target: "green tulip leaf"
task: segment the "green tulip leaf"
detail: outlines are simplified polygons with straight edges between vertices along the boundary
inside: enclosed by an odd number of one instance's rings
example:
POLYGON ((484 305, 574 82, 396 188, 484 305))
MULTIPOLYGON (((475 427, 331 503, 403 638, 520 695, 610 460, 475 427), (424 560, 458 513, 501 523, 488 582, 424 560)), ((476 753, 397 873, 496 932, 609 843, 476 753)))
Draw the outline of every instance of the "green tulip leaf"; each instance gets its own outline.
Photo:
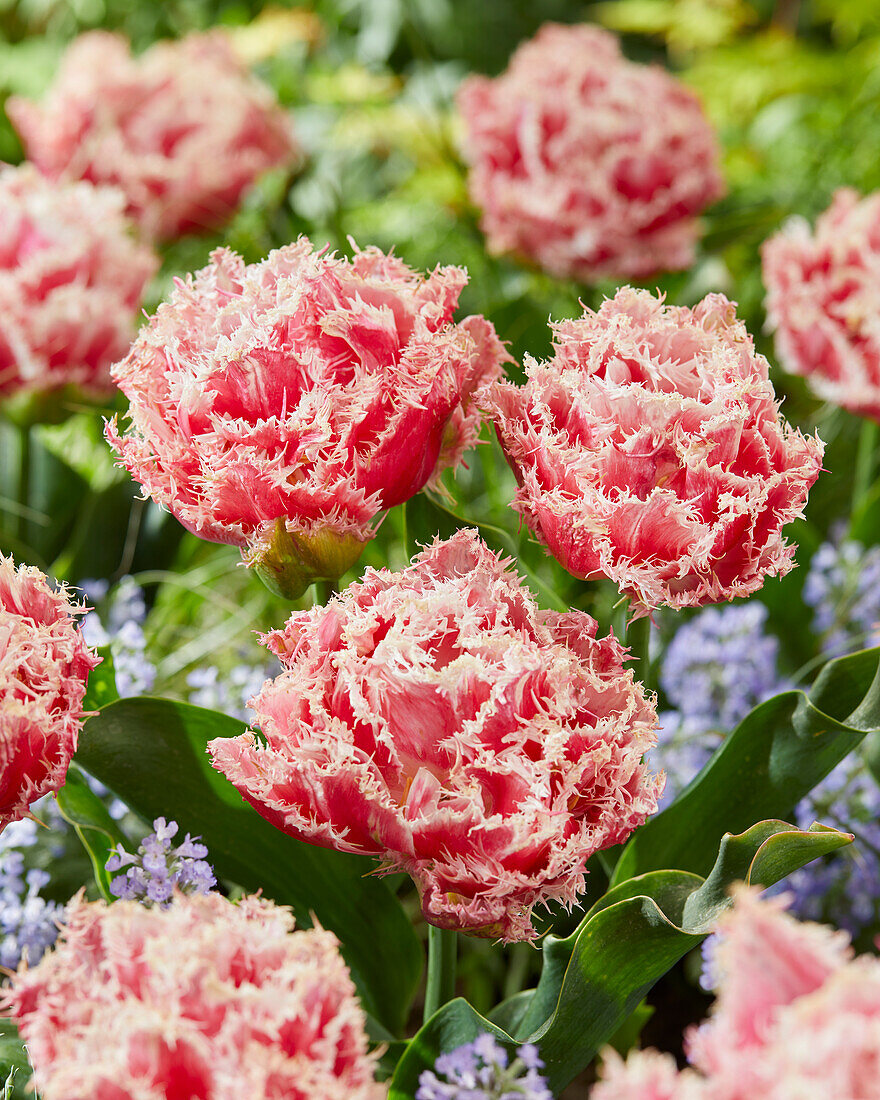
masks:
POLYGON ((80 769, 73 763, 68 770, 64 786, 57 793, 57 805, 62 815, 75 829, 91 861, 97 886, 105 900, 110 901, 114 898, 110 890, 111 873, 107 871, 105 866, 113 848, 118 845, 131 852, 131 844, 109 813, 105 805, 89 786, 80 769))
POLYGON ((621 853, 612 877, 612 885, 651 870, 673 867, 707 875, 723 834, 742 831, 756 821, 786 815, 870 732, 880 729, 880 649, 873 649, 828 662, 809 693, 789 691, 771 698, 750 712, 728 737, 684 792, 669 806, 635 832, 621 853))

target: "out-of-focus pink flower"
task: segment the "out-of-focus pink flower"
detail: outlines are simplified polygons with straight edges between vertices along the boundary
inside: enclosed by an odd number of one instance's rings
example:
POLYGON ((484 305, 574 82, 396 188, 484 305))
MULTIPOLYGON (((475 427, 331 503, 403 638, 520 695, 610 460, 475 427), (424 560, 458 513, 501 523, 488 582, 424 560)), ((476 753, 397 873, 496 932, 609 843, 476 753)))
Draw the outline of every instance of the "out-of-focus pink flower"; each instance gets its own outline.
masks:
POLYGON ((124 37, 104 32, 90 32, 79 37, 64 54, 57 76, 42 104, 11 96, 5 107, 25 146, 29 159, 51 178, 82 179, 119 186, 126 196, 129 212, 148 234, 165 239, 223 224, 234 212, 244 191, 267 169, 290 161, 295 149, 290 123, 269 89, 245 70, 223 33, 191 35, 181 41, 158 43, 134 58, 124 37))
POLYGON ((776 349, 786 370, 805 376, 819 396, 853 411, 880 421, 880 235, 880 191, 861 199, 853 190, 843 189, 837 192, 828 210, 818 218, 813 234, 804 219, 793 219, 762 245, 763 276, 768 292, 766 303, 769 326, 775 330, 776 349))
POLYGON ((717 141, 695 95, 659 66, 635 64, 622 57, 616 36, 594 26, 547 25, 515 52, 505 73, 494 79, 474 75, 463 81, 457 103, 465 125, 465 156, 470 165, 469 185, 472 199, 482 210, 482 224, 491 252, 520 252, 554 275, 591 280, 607 275, 643 278, 657 271, 685 268, 692 263, 699 230, 697 215, 723 193, 717 141))
POLYGON ((381 1100, 386 1090, 374 1082, 374 1059, 367 1054, 364 1017, 334 936, 320 928, 294 932, 290 911, 253 896, 234 904, 213 893, 177 898, 168 909, 148 908, 131 901, 87 903, 79 896, 69 904, 59 945, 32 969, 19 970, 6 997, 6 1009, 17 1022, 35 1068, 35 1083, 44 1100, 226 1100, 233 1097, 284 1100, 381 1100))
POLYGON ((479 401, 492 416, 519 485, 514 507, 569 572, 584 579, 607 576, 632 597, 636 616, 664 604, 677 608, 730 599, 757 591, 766 576, 783 575, 792 568, 794 549, 781 537, 784 525, 799 516, 821 467, 822 443, 790 427, 779 414, 765 358, 755 352, 751 338, 724 296, 711 294, 693 308, 664 306, 663 299, 625 286, 595 312, 555 325, 555 355, 548 362, 527 361, 528 382, 520 389, 506 382, 491 386, 479 401))
POLYGON ((122 210, 125 201, 119 191, 86 183, 60 183, 43 178, 31 165, 0 168, 0 396, 24 389, 44 391, 71 384, 90 390, 107 390, 111 385, 109 365, 127 350, 135 331, 135 316, 146 284, 158 266, 158 259, 149 247, 136 241, 122 210))
POLYGON ((813 924, 800 924, 785 913, 781 900, 760 901, 755 890, 739 890, 732 911, 722 919, 716 958, 720 969, 718 996, 711 1018, 691 1033, 685 1047, 693 1067, 677 1072, 671 1058, 650 1051, 631 1055, 624 1064, 612 1053, 605 1068, 604 1079, 591 1093, 593 1100, 772 1100, 805 1100, 815 1097, 855 1100, 880 1100, 880 961, 871 955, 853 959, 846 934, 813 924))
POLYGON ((293 615, 285 628, 264 639, 287 668, 252 701, 265 744, 250 734, 209 743, 214 763, 268 821, 295 837, 336 850, 379 856, 386 870, 407 870, 416 881, 426 919, 436 925, 509 941, 534 938, 530 912, 535 904, 555 899, 570 906, 584 886, 584 865, 593 852, 621 841, 655 809, 662 780, 648 774, 641 757, 655 741, 656 710, 622 663, 625 652, 613 637, 596 639, 597 623, 581 611, 562 614, 541 611, 515 574, 469 530, 436 542, 401 573, 368 569, 365 578, 323 606, 293 615))
POLYGON ((602 1079, 591 1092, 591 1100, 714 1100, 705 1091, 705 1082, 695 1074, 689 1071, 680 1072, 672 1055, 650 1050, 632 1052, 625 1062, 610 1047, 603 1055, 602 1079))
POLYGON ((476 387, 498 377, 507 355, 491 324, 480 316, 451 321, 467 272, 451 266, 422 276, 376 248, 357 253, 352 261, 313 251, 308 239, 303 238, 249 267, 233 252, 216 250, 210 266, 177 286, 169 303, 162 305, 113 374, 131 403, 132 430, 124 438, 111 423, 107 435, 144 489, 198 536, 240 546, 270 586, 290 597, 301 593, 314 578, 336 579, 358 558, 378 512, 407 500, 457 462, 479 434, 480 416, 470 399, 476 387))
POLYGON ((26 815, 29 806, 38 798, 62 787, 76 745, 83 715, 82 705, 88 674, 101 660, 86 647, 74 618, 82 610, 70 601, 64 591, 52 591, 44 575, 34 567, 20 566, 17 571, 11 557, 0 556, 0 829, 26 815))

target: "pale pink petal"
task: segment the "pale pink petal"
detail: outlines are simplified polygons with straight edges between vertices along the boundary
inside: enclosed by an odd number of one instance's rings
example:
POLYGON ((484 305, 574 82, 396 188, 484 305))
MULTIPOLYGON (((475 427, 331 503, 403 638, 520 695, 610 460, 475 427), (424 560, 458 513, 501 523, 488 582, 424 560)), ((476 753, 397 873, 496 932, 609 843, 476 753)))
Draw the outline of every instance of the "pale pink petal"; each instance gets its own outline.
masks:
POLYGON ((427 921, 507 941, 534 938, 531 910, 538 901, 572 905, 583 888, 585 863, 595 851, 623 841, 654 810, 662 780, 648 774, 642 757, 655 741, 656 710, 622 663, 626 653, 613 638, 596 639, 596 621, 579 611, 562 615, 541 611, 514 573, 469 530, 435 543, 400 573, 372 569, 324 607, 293 614, 286 627, 265 639, 287 668, 253 702, 261 735, 211 741, 213 762, 269 822, 299 839, 342 851, 377 856, 386 870, 406 870, 416 881, 427 921))
POLYGON ((367 1053, 364 1016, 334 936, 320 928, 294 932, 291 912, 255 896, 234 904, 215 893, 176 898, 170 908, 149 908, 130 901, 87 903, 79 896, 70 903, 58 946, 33 969, 19 969, 5 998, 5 1009, 17 1023, 33 1063, 37 1088, 45 1100, 218 1100, 245 1097, 269 1100, 381 1100, 387 1091, 374 1080, 375 1058, 367 1053))
POLYGON ((12 559, 0 554, 0 831, 11 822, 24 818, 34 800, 63 786, 76 745, 83 718, 82 705, 88 674, 101 660, 84 643, 75 618, 83 610, 69 599, 65 590, 52 591, 44 575, 37 568, 21 566, 16 570, 12 559))
POLYGON ((731 599, 757 591, 767 576, 783 575, 792 568, 794 549, 782 537, 783 526, 800 516, 821 466, 823 444, 790 427, 780 416, 767 365, 726 298, 712 294, 692 308, 666 306, 662 298, 624 286, 596 312, 586 309, 581 318, 555 324, 554 358, 541 364, 527 358, 524 387, 501 381, 482 390, 477 401, 492 417, 519 486, 514 504, 533 531, 572 574, 587 579, 606 575, 632 597, 637 615, 664 604, 677 608, 731 599))
POLYGON ((14 96, 6 101, 6 109, 25 146, 29 159, 45 174, 54 178, 112 184, 124 191, 128 212, 146 232, 161 239, 222 224, 233 214, 245 190, 267 169, 290 162, 296 148, 289 121, 268 87, 247 73, 223 32, 191 35, 178 42, 159 42, 135 58, 123 37, 98 30, 79 36, 64 54, 55 79, 42 104, 14 96))
POLYGON ((470 196, 482 212, 482 225, 491 251, 521 253, 551 273, 590 281, 608 275, 642 278, 658 271, 684 268, 693 264, 699 213, 724 193, 717 140, 694 93, 657 65, 646 66, 626 60, 614 35, 595 26, 545 24, 533 39, 518 47, 505 72, 495 79, 469 76, 458 91, 458 106, 465 128, 464 153, 469 165, 470 196))
POLYGON ((836 193, 830 207, 818 219, 813 233, 802 219, 793 219, 762 245, 763 276, 768 291, 766 303, 769 327, 775 331, 776 348, 785 369, 807 378, 818 396, 873 419, 880 420, 880 296, 878 292, 880 265, 880 191, 861 199, 856 192, 845 188, 836 193))

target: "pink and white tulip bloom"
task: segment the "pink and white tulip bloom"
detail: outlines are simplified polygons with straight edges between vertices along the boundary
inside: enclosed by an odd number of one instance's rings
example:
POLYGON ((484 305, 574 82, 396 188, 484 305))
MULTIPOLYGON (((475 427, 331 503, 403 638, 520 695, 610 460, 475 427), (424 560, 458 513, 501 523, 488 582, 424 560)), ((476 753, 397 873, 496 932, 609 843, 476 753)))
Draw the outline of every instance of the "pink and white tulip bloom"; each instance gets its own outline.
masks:
POLYGON ((80 895, 69 903, 59 945, 31 969, 19 969, 5 998, 5 1009, 18 1025, 35 1068, 35 1085, 44 1100, 227 1100, 256 1097, 277 1100, 382 1100, 387 1090, 374 1082, 374 1058, 367 1053, 365 1018, 333 934, 318 928, 296 932, 290 911, 254 896, 234 904, 216 893, 176 897, 170 908, 149 908, 132 901, 86 903, 80 895))
POLYGON ((0 398, 24 390, 45 392, 69 385, 103 393, 113 388, 109 373, 110 364, 127 350, 134 335, 136 314, 146 285, 160 263, 151 249, 134 238, 132 225, 123 214, 124 198, 118 190, 86 183, 53 182, 40 175, 31 165, 0 168, 0 398))
POLYGON ((518 252, 554 275, 592 281, 607 275, 640 279, 658 271, 687 268, 694 262, 700 212, 723 194, 718 142, 695 94, 659 66, 632 63, 623 56, 616 36, 595 26, 546 24, 514 53, 507 70, 495 79, 472 75, 463 82, 456 101, 464 124, 464 155, 470 167, 469 186, 472 199, 482 212, 482 227, 492 253, 518 252))
POLYGON ((222 32, 191 35, 178 42, 160 42, 134 58, 124 37, 97 30, 80 36, 66 51, 54 82, 41 104, 14 95, 6 103, 6 111, 22 139, 30 161, 51 178, 116 185, 125 193, 128 211, 148 235, 164 239, 221 225, 234 213, 244 192, 264 170, 290 162, 296 149, 289 120, 269 88, 248 73, 222 32))
POLYGON ((336 579, 354 563, 373 534, 377 513, 403 502, 440 477, 477 438, 482 420, 471 399, 476 387, 497 378, 508 357, 491 324, 479 315, 452 322, 467 272, 455 267, 438 268, 425 277, 375 248, 356 253, 352 261, 316 251, 304 237, 249 267, 233 252, 217 249, 210 265, 178 286, 142 331, 127 358, 114 367, 114 377, 130 401, 131 430, 123 437, 113 421, 107 435, 145 491, 200 537, 239 546, 270 587, 293 599, 315 579, 336 579))
POLYGON ((614 638, 596 639, 597 623, 581 611, 562 614, 540 610, 519 577, 470 530, 429 547, 401 572, 367 569, 364 578, 321 607, 292 615, 285 628, 263 639, 287 668, 252 701, 261 733, 210 742, 214 765, 269 822, 296 838, 341 851, 377 856, 385 871, 404 870, 416 880, 426 921, 509 942, 535 938, 530 914, 536 903, 557 900, 570 907, 584 887, 584 863, 598 850, 620 842, 654 810, 663 779, 648 774, 642 755, 655 743, 656 713, 652 702, 622 663, 626 653, 614 638))
POLYGON ((678 1072, 671 1056, 651 1051, 632 1053, 624 1064, 612 1051, 607 1057, 603 1080, 591 1091, 592 1100, 771 1100, 805 1100, 815 1097, 855 1100, 880 1100, 880 961, 874 956, 853 957, 847 935, 812 923, 800 924, 783 911, 784 899, 759 901, 756 891, 739 891, 732 912, 722 920, 716 954, 720 983, 712 1016, 685 1038, 690 1067, 678 1072))
POLYGON ((802 218, 792 219, 762 246, 763 277, 768 291, 766 302, 769 327, 774 330, 777 353, 786 370, 805 377, 819 397, 880 422, 880 214, 880 191, 861 199, 857 192, 844 188, 836 193, 830 207, 818 218, 814 232, 802 218))
POLYGON ((495 419, 497 431, 519 484, 514 505, 530 527, 571 574, 584 579, 607 576, 631 597, 636 617, 664 604, 676 608, 733 599, 759 590, 766 576, 783 575, 792 569, 795 547, 783 540, 782 527, 800 515, 821 467, 823 444, 791 427, 780 416, 766 361, 735 314, 735 306, 720 295, 709 295, 693 308, 665 306, 662 297, 625 287, 593 313, 554 325, 554 357, 547 362, 526 361, 527 382, 521 389, 503 381, 490 387, 479 397, 482 408, 495 419))
POLYGON ((83 716, 82 706, 88 674, 101 660, 85 646, 75 618, 83 610, 69 600, 64 590, 53 591, 41 571, 25 565, 15 569, 13 559, 0 555, 0 831, 12 822, 25 817, 32 802, 63 785, 76 746, 83 716))

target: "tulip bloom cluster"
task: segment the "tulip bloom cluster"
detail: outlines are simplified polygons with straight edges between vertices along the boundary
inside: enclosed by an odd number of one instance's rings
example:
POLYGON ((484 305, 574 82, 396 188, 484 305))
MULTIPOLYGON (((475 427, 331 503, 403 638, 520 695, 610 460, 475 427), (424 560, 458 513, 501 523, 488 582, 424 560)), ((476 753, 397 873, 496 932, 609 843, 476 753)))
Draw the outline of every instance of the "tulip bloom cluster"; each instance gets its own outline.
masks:
POLYGON ((29 806, 42 796, 62 786, 77 743, 83 715, 82 706, 88 674, 99 662, 99 658, 87 649, 74 618, 82 609, 71 603, 64 591, 52 591, 44 575, 35 568, 22 566, 16 570, 12 559, 0 555, 0 829, 26 815, 29 806))
POLYGON ((880 296, 877 273, 880 262, 880 191, 862 199, 851 189, 838 190, 829 209, 818 218, 813 234, 804 219, 793 219, 762 246, 763 275, 768 291, 766 306, 770 325, 775 331, 776 348, 785 369, 807 378, 820 397, 880 422, 880 296))
POLYGON ((711 1019, 686 1035, 686 1050, 692 1067, 679 1072, 672 1057, 648 1051, 631 1055, 625 1064, 610 1054, 604 1081, 594 1088, 591 1100, 755 1100, 792 1100, 796 1097, 861 1098, 877 1097, 877 1064, 880 1059, 880 962, 872 956, 853 958, 847 935, 816 924, 801 924, 783 912, 779 899, 760 901, 753 892, 740 892, 732 913, 723 919, 713 956, 719 992, 711 1019))
POLYGON ((12 96, 5 107, 22 139, 31 162, 52 178, 114 184, 125 193, 129 213, 149 235, 164 239, 223 223, 235 210, 243 193, 264 170, 290 161, 295 148, 288 120, 269 89, 246 72, 223 34, 191 35, 180 42, 158 43, 136 58, 122 37, 101 31, 81 35, 68 49, 43 104, 12 96))
POLYGON ((533 39, 518 47, 505 73, 494 79, 471 75, 457 94, 465 129, 465 156, 470 165, 469 192, 482 211, 482 224, 491 252, 521 252, 554 275, 593 280, 606 275, 641 278, 658 271, 684 268, 693 263, 699 213, 723 193, 717 141, 695 95, 660 67, 634 64, 623 57, 616 37, 596 27, 546 24, 533 39))
POLYGON ((135 316, 146 285, 159 263, 149 246, 136 242, 123 212, 124 198, 118 191, 84 182, 68 183, 48 181, 31 166, 0 168, 0 397, 24 388, 45 391, 73 383, 91 391, 110 389, 109 365, 127 350, 135 331, 135 316))
POLYGON ((132 431, 122 437, 113 422, 107 432, 125 465, 153 498, 170 509, 189 530, 204 538, 239 545, 270 586, 290 597, 298 595, 316 578, 336 579, 357 560, 378 512, 407 500, 458 460, 479 433, 480 418, 470 399, 476 387, 497 377, 507 356, 490 323, 478 315, 453 324, 452 317, 467 275, 453 266, 422 276, 375 248, 357 253, 352 261, 315 251, 303 238, 249 267, 233 252, 217 250, 210 265, 178 287, 141 333, 127 358, 114 367, 114 376, 131 403, 132 431))
POLYGON ((555 899, 570 906, 583 888, 585 862, 596 851, 622 841, 655 809, 660 780, 648 774, 642 756, 655 740, 656 713, 644 690, 622 666, 625 652, 613 637, 596 639, 597 623, 582 612, 542 612, 507 565, 468 530, 436 543, 400 573, 372 570, 325 606, 292 615, 285 629, 265 639, 287 669, 252 701, 262 738, 249 734, 209 743, 214 763, 269 822, 297 838, 342 851, 377 855, 386 870, 406 870, 417 882, 425 918, 436 925, 509 941, 534 938, 530 912, 536 903, 555 899))
POLYGON ((59 946, 35 967, 16 974, 4 1006, 16 1021, 36 1067, 35 1084, 44 1100, 206 1100, 217 1097, 288 1097, 292 1100, 381 1100, 386 1091, 374 1082, 374 1060, 367 1052, 364 1017, 334 936, 320 928, 294 932, 290 912, 254 896, 235 904, 216 894, 177 897, 169 908, 147 908, 134 901, 87 903, 79 896, 69 904, 59 946))
POLYGON ((482 399, 483 407, 495 417, 497 430, 519 484, 515 505, 530 527, 568 571, 581 578, 608 577, 633 598, 636 615, 665 604, 678 608, 746 596, 760 588, 765 577, 790 571, 795 547, 785 543, 781 528, 800 515, 821 467, 822 443, 790 427, 779 414, 765 358, 755 352, 752 340, 725 297, 711 294, 693 308, 667 306, 651 293, 624 287, 596 312, 586 309, 582 318, 555 324, 554 357, 543 364, 528 359, 526 386, 498 383, 482 399))

